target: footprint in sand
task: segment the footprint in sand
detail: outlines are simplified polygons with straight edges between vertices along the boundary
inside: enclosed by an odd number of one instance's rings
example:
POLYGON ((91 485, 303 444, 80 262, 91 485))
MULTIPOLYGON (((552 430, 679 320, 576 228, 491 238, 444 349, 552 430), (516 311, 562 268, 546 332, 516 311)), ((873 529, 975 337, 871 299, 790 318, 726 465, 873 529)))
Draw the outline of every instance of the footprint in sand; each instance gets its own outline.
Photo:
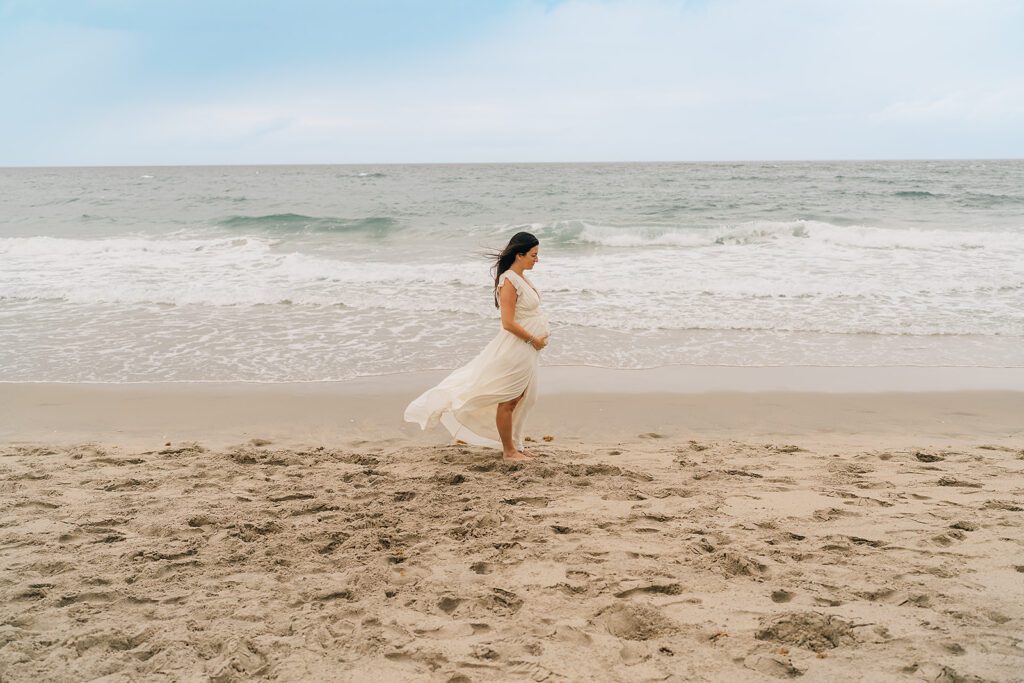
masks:
POLYGON ((344 532, 334 532, 327 534, 326 539, 327 542, 318 549, 317 552, 322 555, 329 555, 331 554, 340 547, 350 538, 350 535, 344 532))
POLYGON ((1024 507, 1021 506, 1009 501, 995 500, 989 500, 984 503, 984 508, 989 509, 1000 510, 1014 512, 1019 512, 1024 511, 1024 507))
POLYGON ((788 445, 765 444, 763 448, 779 453, 785 453, 806 452, 805 450, 795 445, 787 444, 788 445))
POLYGON ((939 462, 945 460, 945 458, 939 455, 920 451, 914 452, 914 456, 918 461, 928 463, 939 462))
POLYGON ((12 595, 12 600, 17 601, 33 601, 45 598, 47 595, 46 588, 53 588, 53 584, 33 584, 25 589, 12 595))
POLYGON ((624 602, 614 604, 598 613, 597 620, 611 635, 628 640, 637 641, 643 641, 658 637, 663 634, 676 630, 676 625, 657 608, 648 604, 624 602))
POLYGON ((716 554, 713 559, 714 563, 729 577, 741 576, 758 577, 766 575, 769 570, 767 566, 759 561, 755 558, 746 556, 730 551, 724 551, 716 554))
POLYGON ((592 639, 590 635, 577 627, 565 624, 560 624, 555 627, 554 638, 560 641, 579 646, 591 645, 592 639))
POLYGON ((547 507, 550 501, 550 499, 543 497, 515 497, 502 500, 503 504, 515 506, 522 505, 532 507, 547 507))
POLYGON ((793 612, 762 617, 760 627, 754 636, 759 640, 775 642, 804 648, 817 652, 857 643, 854 633, 854 624, 839 617, 815 612, 793 612))
POLYGON ((951 667, 933 662, 927 662, 922 664, 916 663, 903 667, 901 671, 906 674, 916 674, 915 678, 918 680, 933 681, 939 683, 952 683, 964 681, 981 681, 982 679, 972 676, 966 676, 958 672, 951 667))
POLYGON ((805 671, 796 667, 790 658, 778 655, 764 655, 757 654, 746 657, 743 661, 744 667, 761 673, 774 678, 796 678, 802 676, 805 671))
POLYGON ((936 544, 943 547, 947 547, 955 543, 955 542, 963 540, 966 536, 964 531, 957 529, 951 529, 950 531, 932 537, 931 541, 936 544))
POLYGON ((112 492, 140 490, 151 490, 158 486, 154 480, 143 480, 134 478, 130 478, 125 480, 108 482, 100 487, 102 491, 112 492))
POLYGON ((616 593, 615 597, 624 599, 639 594, 678 595, 682 593, 682 586, 678 583, 668 583, 666 584, 654 584, 636 587, 616 593))
POLYGON ((959 479, 951 476, 944 476, 939 479, 937 483, 940 486, 971 488, 982 488, 982 484, 972 481, 959 479))
POLYGON ((51 510, 56 509, 60 506, 58 505, 42 501, 31 500, 33 501, 28 501, 16 503, 13 507, 20 508, 30 508, 42 510, 51 510))
POLYGON ((106 604, 114 601, 115 596, 109 593, 94 592, 90 593, 83 593, 67 595, 60 597, 55 605, 58 607, 65 607, 79 603, 106 604))
POLYGON ((462 599, 452 596, 444 596, 438 601, 437 605, 440 610, 448 614, 453 613, 463 601, 462 599))
POLYGON ((206 670, 211 680, 220 681, 238 680, 239 676, 246 678, 255 677, 264 672, 268 666, 267 659, 263 652, 250 642, 242 639, 230 639, 221 646, 219 655, 206 664, 206 670))
POLYGON ((313 499, 315 496, 309 493, 290 493, 268 497, 269 502, 283 502, 297 500, 304 500, 313 499))
POLYGON ((213 525, 218 521, 211 517, 203 515, 198 515, 189 518, 186 523, 190 528, 199 528, 204 526, 213 525))
POLYGON ((636 642, 625 642, 620 649, 620 657, 626 666, 633 666, 642 662, 650 658, 650 654, 644 644, 636 642))
POLYGON ((493 588, 491 594, 482 599, 481 602, 486 608, 495 613, 501 615, 510 615, 519 611, 523 604, 523 600, 514 592, 499 588, 493 588))
POLYGON ((101 457, 90 460, 90 462, 101 465, 106 464, 116 466, 122 466, 140 464, 146 461, 141 458, 122 458, 101 457))
POLYGON ((977 446, 976 448, 984 450, 996 451, 1011 452, 1017 452, 1016 449, 1004 446, 998 445, 985 444, 977 446))

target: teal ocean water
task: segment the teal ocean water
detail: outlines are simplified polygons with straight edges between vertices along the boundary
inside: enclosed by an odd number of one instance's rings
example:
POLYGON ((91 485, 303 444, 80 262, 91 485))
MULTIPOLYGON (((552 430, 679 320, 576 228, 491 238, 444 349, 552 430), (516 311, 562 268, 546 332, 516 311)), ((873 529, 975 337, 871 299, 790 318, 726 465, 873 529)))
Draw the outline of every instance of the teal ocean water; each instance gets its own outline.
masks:
POLYGON ((498 329, 484 249, 500 247, 517 230, 530 230, 541 239, 541 262, 532 274, 552 321, 553 337, 542 363, 627 368, 671 365, 1024 366, 1024 161, 851 162, 203 167, 0 169, 0 381, 114 382, 207 380, 306 381, 455 367, 474 355, 498 329))

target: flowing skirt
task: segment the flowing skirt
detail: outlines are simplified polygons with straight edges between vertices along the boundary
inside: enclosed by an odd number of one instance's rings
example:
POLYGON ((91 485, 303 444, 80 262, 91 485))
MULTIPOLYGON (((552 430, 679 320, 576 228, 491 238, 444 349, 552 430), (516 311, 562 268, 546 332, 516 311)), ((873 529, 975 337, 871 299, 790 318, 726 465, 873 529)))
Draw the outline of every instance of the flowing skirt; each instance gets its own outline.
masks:
MULTIPOLYGON (((406 421, 417 423, 424 429, 433 428, 439 423, 445 426, 455 439, 471 444, 501 448, 496 426, 496 405, 522 397, 512 413, 512 437, 514 446, 520 450, 523 446, 523 431, 527 417, 536 400, 536 385, 539 351, 503 328, 482 351, 466 365, 454 371, 437 385, 423 393, 407 407, 404 417, 406 421)), ((545 317, 538 316, 530 320, 518 320, 532 335, 547 335, 548 326, 545 317)))

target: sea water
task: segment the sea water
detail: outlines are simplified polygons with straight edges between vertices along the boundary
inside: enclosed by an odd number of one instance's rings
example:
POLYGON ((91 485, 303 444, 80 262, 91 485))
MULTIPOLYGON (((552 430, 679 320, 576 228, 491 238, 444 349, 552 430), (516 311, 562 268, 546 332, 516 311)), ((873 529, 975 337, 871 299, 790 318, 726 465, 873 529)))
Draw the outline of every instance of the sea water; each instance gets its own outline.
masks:
POLYGON ((471 359, 500 328, 485 250, 501 248, 516 231, 529 230, 541 240, 539 265, 528 274, 540 290, 554 330, 542 364, 640 368, 676 365, 1024 367, 1024 161, 891 161, 863 162, 531 164, 0 169, 0 381, 310 381, 455 367, 471 359))

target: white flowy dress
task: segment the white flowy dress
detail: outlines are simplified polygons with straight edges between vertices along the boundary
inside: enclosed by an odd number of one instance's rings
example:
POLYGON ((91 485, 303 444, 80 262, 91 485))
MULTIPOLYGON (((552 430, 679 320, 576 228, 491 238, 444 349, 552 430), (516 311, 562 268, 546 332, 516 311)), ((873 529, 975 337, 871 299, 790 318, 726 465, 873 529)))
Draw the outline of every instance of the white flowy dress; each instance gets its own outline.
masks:
MULTIPOLYGON (((496 404, 522 397, 512 413, 512 441, 517 449, 523 449, 523 431, 527 417, 536 399, 539 350, 502 328, 480 353, 466 365, 455 370, 439 384, 425 392, 409 404, 404 415, 405 421, 417 423, 424 429, 433 428, 439 423, 444 425, 455 439, 471 444, 501 448, 496 426, 496 404)), ((514 320, 534 336, 549 335, 549 320, 540 308, 540 294, 528 280, 509 269, 500 276, 498 284, 499 290, 507 280, 513 284, 518 294, 514 320)))

